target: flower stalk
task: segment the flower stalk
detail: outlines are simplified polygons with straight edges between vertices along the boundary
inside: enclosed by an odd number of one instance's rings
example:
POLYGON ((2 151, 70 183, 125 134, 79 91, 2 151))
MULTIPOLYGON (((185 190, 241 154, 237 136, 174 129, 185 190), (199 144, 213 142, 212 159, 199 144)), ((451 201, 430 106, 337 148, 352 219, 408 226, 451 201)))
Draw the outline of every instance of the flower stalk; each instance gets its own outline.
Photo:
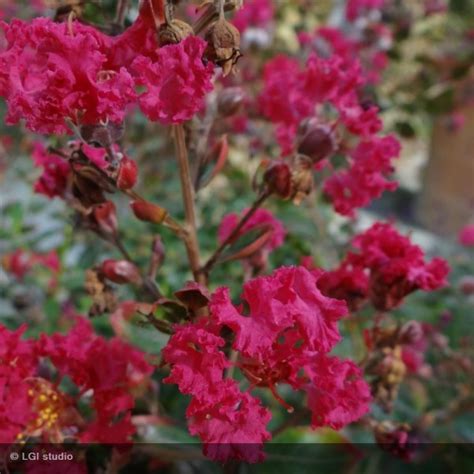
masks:
POLYGON ((190 169, 183 125, 173 125, 173 135, 178 163, 182 194, 186 223, 184 241, 190 265, 195 281, 201 284, 206 284, 205 274, 200 272, 200 254, 197 236, 197 232, 194 197, 194 189, 190 169))

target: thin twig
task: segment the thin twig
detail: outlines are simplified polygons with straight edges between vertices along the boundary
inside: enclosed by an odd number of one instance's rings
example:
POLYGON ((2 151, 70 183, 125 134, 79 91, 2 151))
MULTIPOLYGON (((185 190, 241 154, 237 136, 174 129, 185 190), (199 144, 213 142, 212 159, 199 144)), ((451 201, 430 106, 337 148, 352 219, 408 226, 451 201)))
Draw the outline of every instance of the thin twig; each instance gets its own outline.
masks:
POLYGON ((184 241, 191 269, 195 279, 198 283, 205 284, 205 275, 200 272, 200 263, 199 246, 197 236, 194 197, 194 189, 190 170, 183 126, 179 124, 173 126, 173 134, 179 170, 186 223, 186 234, 184 241))
POLYGON ((228 245, 232 243, 235 238, 236 238, 243 227, 254 214, 260 207, 266 199, 270 196, 271 192, 266 190, 260 194, 253 204, 242 217, 237 225, 234 229, 229 235, 220 245, 208 260, 205 265, 201 268, 200 272, 205 275, 208 275, 211 270, 218 260, 222 253, 228 245))
POLYGON ((124 26, 125 19, 129 6, 129 0, 118 0, 117 4, 115 20, 114 19, 115 24, 116 24, 122 27, 124 26))
POLYGON ((162 295, 155 281, 151 278, 146 275, 144 275, 137 263, 134 260, 126 249, 123 243, 118 235, 112 238, 109 238, 100 232, 94 232, 105 241, 111 244, 120 252, 124 259, 134 264, 140 273, 141 278, 141 282, 140 286, 142 290, 148 293, 154 300, 159 299, 162 295))

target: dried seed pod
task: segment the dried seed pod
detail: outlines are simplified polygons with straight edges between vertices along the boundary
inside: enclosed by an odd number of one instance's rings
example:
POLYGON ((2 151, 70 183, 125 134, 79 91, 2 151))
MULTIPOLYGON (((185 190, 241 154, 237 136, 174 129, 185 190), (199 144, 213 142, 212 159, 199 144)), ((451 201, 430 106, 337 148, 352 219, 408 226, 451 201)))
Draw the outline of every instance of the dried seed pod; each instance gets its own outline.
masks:
POLYGON ((164 46, 178 43, 187 37, 194 34, 192 26, 185 22, 178 19, 174 19, 169 22, 166 22, 161 25, 158 30, 158 42, 160 46, 164 46))
POLYGON ((329 157, 334 153, 336 146, 333 132, 329 127, 320 124, 309 128, 303 136, 298 147, 298 153, 306 155, 315 163, 329 157))
POLYGON ((89 311, 89 316, 92 317, 100 315, 104 313, 112 312, 118 307, 118 302, 111 287, 104 281, 104 277, 96 270, 90 269, 86 271, 85 280, 85 287, 86 291, 91 297, 93 303, 89 311))
POLYGON ((293 187, 292 180, 292 173, 289 165, 285 162, 281 161, 277 161, 271 165, 265 172, 263 178, 264 182, 268 189, 270 191, 274 193, 278 196, 284 199, 288 199, 291 196, 293 187))
POLYGON ((208 44, 204 54, 207 59, 213 62, 222 68, 224 77, 232 71, 234 66, 241 55, 240 48, 240 34, 236 27, 222 18, 215 22, 207 31, 205 38, 208 44))

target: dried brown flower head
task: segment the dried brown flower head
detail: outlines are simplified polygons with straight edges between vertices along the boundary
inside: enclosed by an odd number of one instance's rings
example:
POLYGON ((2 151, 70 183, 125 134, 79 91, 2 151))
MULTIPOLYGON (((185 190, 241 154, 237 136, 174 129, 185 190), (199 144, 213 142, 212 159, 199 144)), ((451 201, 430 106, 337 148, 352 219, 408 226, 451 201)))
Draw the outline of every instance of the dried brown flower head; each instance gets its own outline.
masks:
POLYGON ((205 39, 208 43, 204 56, 209 60, 213 62, 222 68, 224 76, 228 75, 233 69, 236 63, 241 56, 240 47, 240 33, 232 24, 221 18, 211 25, 206 34, 205 39))
POLYGON ((160 46, 164 46, 178 43, 187 37, 194 34, 192 26, 185 22, 178 19, 174 19, 169 22, 162 23, 158 30, 158 42, 160 46))

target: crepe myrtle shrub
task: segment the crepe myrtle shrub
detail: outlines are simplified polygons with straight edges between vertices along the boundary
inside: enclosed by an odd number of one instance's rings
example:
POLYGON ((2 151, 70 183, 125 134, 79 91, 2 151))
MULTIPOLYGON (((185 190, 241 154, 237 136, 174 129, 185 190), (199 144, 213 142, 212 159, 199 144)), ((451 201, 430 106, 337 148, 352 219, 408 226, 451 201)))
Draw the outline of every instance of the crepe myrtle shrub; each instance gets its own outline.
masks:
MULTIPOLYGON (((86 317, 75 316, 76 324, 66 333, 43 334, 39 340, 23 337, 25 326, 13 331, 0 326, 0 441, 127 443, 140 438, 136 427, 155 418, 136 414, 137 399, 146 400, 153 391, 153 370, 167 371, 163 384, 174 384, 189 400, 186 412, 188 431, 202 441, 204 455, 215 461, 241 460, 254 463, 265 459, 264 443, 272 439, 269 423, 277 410, 285 410, 288 426, 298 422, 337 430, 359 421, 374 432, 376 440, 404 444, 409 429, 392 421, 377 422, 370 412, 374 403, 389 411, 406 372, 422 366, 413 360, 420 340, 427 344, 434 331, 415 322, 393 325, 390 313, 415 291, 433 291, 447 284, 448 264, 439 257, 427 262, 422 250, 390 223, 378 222, 352 239, 350 250, 335 269, 318 268, 309 257, 294 256, 294 264, 271 269, 269 257, 291 231, 265 206, 272 200, 286 200, 290 206, 315 198, 315 186, 337 212, 352 219, 358 210, 398 184, 390 177, 401 147, 395 136, 385 134, 377 106, 361 99, 364 87, 375 80, 356 55, 335 47, 329 56, 311 48, 312 35, 301 37, 304 58, 282 54, 266 56, 259 66, 241 54, 241 39, 251 27, 271 30, 276 14, 276 2, 219 0, 205 3, 190 24, 178 17, 174 2, 142 0, 137 19, 126 29, 123 21, 128 2, 118 2, 116 23, 121 33, 112 36, 81 18, 81 11, 72 9, 67 14, 1 23, 3 42, 0 54, 0 93, 7 107, 6 124, 21 123, 38 137, 32 148, 33 163, 41 171, 33 190, 70 208, 84 227, 117 249, 117 257, 98 261, 85 274, 85 288, 93 301, 88 315, 109 318, 116 334, 110 340, 96 334, 86 317), (253 201, 243 210, 222 215, 213 252, 202 258, 196 214, 200 191, 224 170, 233 135, 249 134, 253 129, 255 146, 268 151, 253 179, 253 201), (122 148, 125 118, 138 110, 172 137, 185 217, 180 222, 161 204, 139 194, 140 169, 134 156, 122 148), (133 249, 126 249, 120 237, 120 224, 112 193, 126 195, 133 218, 153 224, 157 231, 147 267, 136 264, 133 249), (166 254, 159 227, 167 227, 185 249, 192 279, 164 295, 155 280, 166 254), (340 320, 350 321, 362 307, 372 308, 373 321, 365 333, 364 361, 343 358, 330 353, 341 342, 340 320), (132 347, 124 338, 122 323, 138 313, 150 326, 149 331, 160 331, 169 338, 158 360, 132 347), (228 261, 240 262, 245 272, 239 302, 233 300, 225 281, 213 281, 214 268, 228 261), (115 284, 137 287, 137 300, 119 301, 115 284), (62 140, 69 138, 66 146, 47 146, 62 140), (164 306, 170 311, 156 314, 164 306)), ((61 270, 57 254, 42 255, 19 249, 3 257, 6 271, 20 281, 39 264, 54 276, 61 270)), ((371 5, 350 1, 347 16, 351 21, 371 5)), ((328 39, 341 43, 343 32, 323 31, 328 39)))

